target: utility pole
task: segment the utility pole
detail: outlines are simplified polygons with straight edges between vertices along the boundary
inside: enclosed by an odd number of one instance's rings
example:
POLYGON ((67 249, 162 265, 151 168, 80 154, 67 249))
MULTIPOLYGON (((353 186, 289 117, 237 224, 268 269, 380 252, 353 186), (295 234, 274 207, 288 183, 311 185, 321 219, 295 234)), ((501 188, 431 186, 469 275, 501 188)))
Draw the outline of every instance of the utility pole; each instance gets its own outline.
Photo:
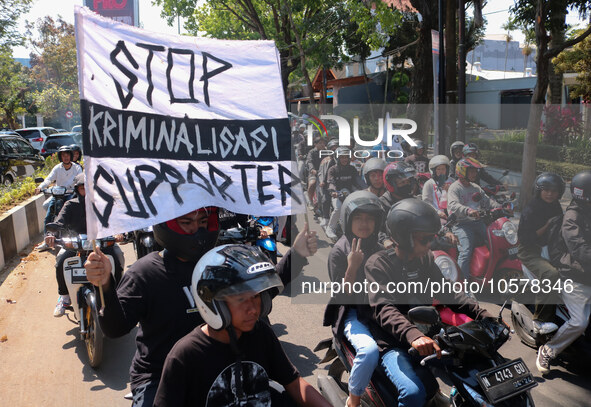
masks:
POLYGON ((445 154, 445 144, 446 136, 445 115, 441 107, 446 101, 445 70, 444 30, 445 8, 445 0, 438 0, 439 6, 438 22, 439 36, 439 53, 438 92, 439 124, 438 122, 439 138, 437 145, 437 154, 445 154))
POLYGON ((466 68, 466 53, 465 44, 466 40, 465 25, 465 0, 459 0, 459 8, 458 12, 459 26, 459 38, 458 61, 458 140, 466 142, 465 131, 465 119, 466 97, 466 78, 465 74, 466 68))

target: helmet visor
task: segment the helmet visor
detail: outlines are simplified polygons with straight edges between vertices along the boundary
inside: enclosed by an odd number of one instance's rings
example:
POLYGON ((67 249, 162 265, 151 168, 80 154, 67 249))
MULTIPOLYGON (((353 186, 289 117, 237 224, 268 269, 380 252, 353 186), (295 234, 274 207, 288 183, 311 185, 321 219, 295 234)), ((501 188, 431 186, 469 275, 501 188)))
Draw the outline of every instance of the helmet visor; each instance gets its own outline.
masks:
POLYGON ((230 297, 247 293, 251 293, 254 295, 273 288, 277 288, 280 293, 284 287, 279 276, 274 272, 272 273, 267 273, 263 274, 259 277, 236 284, 230 286, 218 291, 214 298, 218 300, 226 300, 230 297))

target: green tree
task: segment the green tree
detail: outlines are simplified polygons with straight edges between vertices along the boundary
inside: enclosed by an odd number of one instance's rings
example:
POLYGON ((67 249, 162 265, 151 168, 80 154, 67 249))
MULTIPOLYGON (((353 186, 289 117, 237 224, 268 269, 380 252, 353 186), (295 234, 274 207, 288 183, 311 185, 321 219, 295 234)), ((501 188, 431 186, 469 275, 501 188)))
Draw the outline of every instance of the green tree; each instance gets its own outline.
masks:
POLYGON ((30 8, 32 0, 0 0, 0 47, 10 47, 22 44, 23 38, 18 29, 18 21, 21 15, 25 14, 30 8))
POLYGON ((559 29, 552 25, 565 23, 559 18, 554 17, 563 14, 565 10, 571 10, 576 12, 585 19, 591 6, 591 0, 516 0, 515 5, 510 9, 517 23, 534 30, 535 34, 537 51, 536 55, 537 79, 532 99, 524 148, 522 168, 522 182, 520 194, 520 204, 523 208, 532 197, 532 187, 535 177, 535 163, 542 110, 550 78, 551 60, 564 50, 584 40, 591 32, 591 25, 586 31, 571 39, 555 45, 550 42, 551 37, 547 32, 559 29))
POLYGON ((56 20, 48 16, 28 25, 27 33, 30 43, 34 50, 31 54, 31 77, 37 86, 33 96, 37 111, 46 117, 58 118, 60 120, 64 117, 65 111, 70 110, 79 115, 79 102, 77 61, 76 46, 73 25, 66 22, 60 18, 56 20))
POLYGON ((24 66, 14 60, 12 54, 9 50, 5 49, 4 51, 0 51, 0 109, 2 113, 2 125, 7 126, 14 129, 18 127, 17 116, 26 112, 26 108, 31 104, 31 96, 30 92, 34 86, 24 66))

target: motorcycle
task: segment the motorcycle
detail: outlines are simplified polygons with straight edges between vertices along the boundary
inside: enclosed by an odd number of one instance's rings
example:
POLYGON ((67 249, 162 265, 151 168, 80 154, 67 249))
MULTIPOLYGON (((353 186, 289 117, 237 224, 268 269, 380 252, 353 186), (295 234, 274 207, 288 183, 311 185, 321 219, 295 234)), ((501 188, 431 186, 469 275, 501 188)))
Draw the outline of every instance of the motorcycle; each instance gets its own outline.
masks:
MULTIPOLYGON (((487 226, 487 242, 483 245, 475 248, 473 252, 470 267, 470 280, 477 282, 481 285, 485 284, 494 278, 498 279, 519 278, 523 275, 522 264, 517 258, 518 247, 517 226, 508 219, 509 213, 504 208, 479 211, 479 216, 487 226)), ((451 247, 444 250, 433 250, 435 260, 445 277, 453 281, 461 281, 463 277, 457 265, 458 251, 456 247, 451 247)), ((452 216, 446 225, 447 230, 457 223, 456 218, 452 216)), ((504 290, 497 290, 493 291, 506 291, 504 290)))
MULTIPOLYGON (((511 318, 514 329, 521 341, 526 345, 537 350, 541 346, 546 343, 552 338, 556 331, 546 334, 535 333, 533 329, 533 321, 534 305, 513 299, 511 306, 511 318)), ((560 359, 569 363, 579 364, 586 368, 591 362, 591 320, 585 333, 581 336, 557 357, 560 359)), ((568 308, 563 304, 557 304, 555 316, 553 322, 559 327, 570 319, 568 308)), ((524 277, 531 281, 538 280, 533 273, 523 265, 524 277)), ((545 246, 542 251, 542 257, 548 258, 548 252, 545 246)))
POLYGON ((136 257, 138 260, 142 257, 154 251, 160 251, 164 249, 155 241, 153 232, 153 228, 150 226, 148 227, 133 231, 128 237, 133 243, 136 254, 136 257))
POLYGON ((244 227, 240 225, 225 230, 221 230, 218 239, 218 244, 253 244, 260 247, 263 252, 276 264, 278 255, 277 252, 277 245, 273 236, 277 235, 277 222, 275 217, 249 217, 248 224, 244 227))
MULTIPOLYGON (((452 385, 450 394, 446 395, 439 391, 428 393, 426 406, 466 407, 519 406, 533 407, 534 403, 529 392, 537 383, 521 358, 509 361, 499 354, 498 350, 509 338, 509 330, 501 318, 503 307, 498 318, 475 321, 468 318, 449 318, 449 313, 454 314, 449 308, 443 307, 439 312, 435 307, 422 306, 411 309, 408 315, 409 319, 425 330, 425 334, 436 340, 442 350, 442 358, 437 360, 436 355, 427 356, 420 361, 421 366, 429 366, 435 375, 442 377, 443 381, 452 385), (442 322, 445 313, 448 318, 442 322)), ((318 380, 318 387, 325 398, 334 405, 343 405, 348 393, 347 383, 342 380, 346 372, 350 372, 355 353, 353 348, 345 337, 341 342, 334 338, 321 341, 313 351, 327 350, 324 358, 320 363, 332 362, 326 375, 319 375, 318 380)), ((397 405, 398 392, 386 375, 382 366, 378 365, 362 398, 362 407, 377 407, 397 405)), ((419 358, 418 352, 413 347, 408 351, 414 358, 419 358)))
MULTIPOLYGON (((441 349, 441 360, 434 354, 423 358, 419 363, 423 366, 430 366, 436 375, 441 374, 452 383, 449 400, 451 406, 535 406, 529 390, 538 385, 522 358, 511 360, 504 358, 497 350, 510 339, 510 330, 503 321, 502 314, 507 302, 502 306, 498 317, 473 320, 457 326, 449 326, 442 323, 439 312, 433 307, 425 306, 415 307, 409 311, 408 316, 413 323, 428 326, 428 334, 438 343, 441 349), (431 334, 434 330, 438 333, 431 334)), ((419 357, 417 349, 411 348, 408 352, 414 357, 419 357)))
MULTIPOLYGON (((86 279, 86 270, 83 265, 90 253, 94 250, 93 242, 87 239, 85 234, 56 238, 55 242, 63 247, 63 250, 75 251, 76 255, 65 259, 63 263, 63 271, 71 302, 71 307, 79 324, 80 337, 85 343, 90 366, 94 368, 98 367, 102 361, 104 336, 98 320, 98 310, 96 294, 93 285, 86 279)), ((115 281, 124 267, 124 260, 122 255, 119 259, 120 267, 116 270, 114 258, 110 255, 106 254, 111 263, 111 268, 115 281)), ((96 246, 103 250, 113 247, 115 243, 115 238, 109 237, 101 239, 96 239, 96 246)), ((64 232, 69 235, 60 224, 48 223, 47 230, 58 235, 64 232)))
POLYGON ((47 198, 43 205, 45 209, 49 207, 53 198, 54 203, 51 207, 50 217, 49 222, 52 222, 56 218, 66 201, 72 198, 74 191, 65 187, 61 186, 55 186, 43 189, 42 191, 47 198))

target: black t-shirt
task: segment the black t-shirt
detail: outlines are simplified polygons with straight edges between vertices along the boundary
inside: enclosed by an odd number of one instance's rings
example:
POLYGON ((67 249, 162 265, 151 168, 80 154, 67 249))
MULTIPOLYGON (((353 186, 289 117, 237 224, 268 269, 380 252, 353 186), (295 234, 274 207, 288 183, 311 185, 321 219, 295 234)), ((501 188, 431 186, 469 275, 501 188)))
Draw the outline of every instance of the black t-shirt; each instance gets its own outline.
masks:
POLYGON ((239 365, 229 344, 222 343, 208 336, 198 327, 176 343, 167 357, 153 407, 207 406, 211 407, 226 406, 270 406, 269 378, 285 386, 299 377, 299 373, 289 360, 276 336, 268 325, 258 322, 252 331, 243 333, 238 341, 238 346, 242 354, 241 373, 242 386, 247 402, 238 399, 235 376, 239 365))

